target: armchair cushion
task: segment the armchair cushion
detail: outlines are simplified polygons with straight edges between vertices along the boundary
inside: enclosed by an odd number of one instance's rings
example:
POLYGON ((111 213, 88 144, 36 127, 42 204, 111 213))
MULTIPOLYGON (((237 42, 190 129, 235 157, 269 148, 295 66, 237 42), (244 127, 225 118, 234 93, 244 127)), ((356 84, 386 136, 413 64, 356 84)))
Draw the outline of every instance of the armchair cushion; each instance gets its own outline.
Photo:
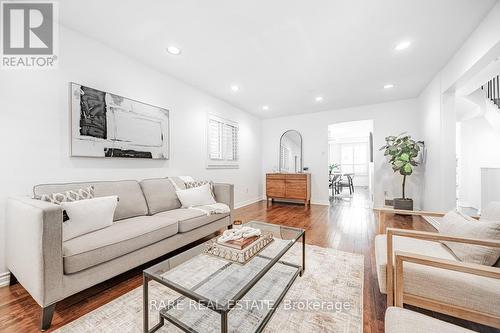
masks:
MULTIPOLYGON (((438 242, 428 241, 405 237, 395 236, 393 242, 393 250, 419 254, 444 259, 458 261, 456 257, 445 246, 438 242)), ((386 277, 387 255, 387 236, 385 235, 377 235, 375 238, 375 254, 377 269, 377 275, 379 283, 379 288, 381 293, 386 293, 386 277)))
POLYGON ((389 307, 386 312, 385 319, 385 333, 435 333, 473 333, 473 331, 433 318, 419 313, 402 308, 396 307, 389 307))
MULTIPOLYGON (((443 303, 478 311, 500 317, 500 280, 463 273, 409 263, 405 263, 403 276, 404 282, 404 293, 422 297, 443 303)), ((440 243, 404 237, 394 236, 394 251, 402 251, 455 261, 459 261, 446 247, 440 243)), ((377 235, 375 239, 375 254, 379 286, 382 293, 386 293, 387 240, 386 235, 377 235)))
MULTIPOLYGON (((500 240, 500 221, 488 221, 483 219, 479 221, 455 211, 451 211, 444 216, 439 227, 439 233, 445 235, 469 238, 491 240, 500 240)), ((442 241, 454 254, 459 259, 464 262, 474 263, 482 265, 493 266, 500 256, 500 248, 490 248, 482 246, 459 243, 456 242, 442 241)))

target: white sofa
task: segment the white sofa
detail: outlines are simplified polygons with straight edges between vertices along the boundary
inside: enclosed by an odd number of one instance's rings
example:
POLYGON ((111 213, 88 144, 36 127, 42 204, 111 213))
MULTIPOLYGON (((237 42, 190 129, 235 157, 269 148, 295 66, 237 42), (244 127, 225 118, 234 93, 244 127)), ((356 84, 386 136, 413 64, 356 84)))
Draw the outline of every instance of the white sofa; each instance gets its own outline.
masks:
POLYGON ((230 213, 207 216, 199 210, 181 208, 174 186, 168 178, 145 179, 140 182, 134 180, 36 185, 33 190, 35 198, 8 198, 6 215, 7 263, 13 282, 17 279, 43 309, 41 329, 47 329, 50 325, 55 305, 60 300, 168 253, 183 246, 209 235, 232 224, 231 216, 233 208, 233 184, 214 184, 213 189, 216 201, 227 204, 230 208, 230 213), (115 213, 113 225, 63 242, 62 237, 63 214, 61 206, 46 201, 36 200, 42 195, 80 189, 91 185, 95 187, 95 197, 117 195, 119 200, 115 213))

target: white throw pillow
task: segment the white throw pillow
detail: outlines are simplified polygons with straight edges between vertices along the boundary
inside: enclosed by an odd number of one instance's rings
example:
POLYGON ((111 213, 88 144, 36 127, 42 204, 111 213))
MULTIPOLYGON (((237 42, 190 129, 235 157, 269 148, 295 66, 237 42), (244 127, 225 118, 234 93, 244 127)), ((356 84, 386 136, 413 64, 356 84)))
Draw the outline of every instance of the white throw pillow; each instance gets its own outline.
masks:
MULTIPOLYGON (((500 240, 500 221, 491 221, 483 220, 479 221, 455 211, 451 211, 443 217, 440 223, 439 230, 440 234, 465 238, 469 238, 487 240, 500 240)), ((464 262, 473 263, 490 266, 494 265, 500 256, 500 248, 493 248, 454 242, 442 241, 455 255, 459 259, 464 262)))
POLYGON ((188 189, 181 190, 177 190, 176 193, 181 203, 183 208, 188 208, 196 206, 208 205, 216 203, 213 196, 211 191, 210 184, 206 184, 201 186, 188 189))
POLYGON ((106 197, 101 197, 70 202, 62 202, 61 205, 62 209, 65 210, 70 220, 63 222, 63 241, 66 241, 84 234, 104 228, 112 225, 114 213, 117 205, 118 200, 118 196, 108 196, 106 197))

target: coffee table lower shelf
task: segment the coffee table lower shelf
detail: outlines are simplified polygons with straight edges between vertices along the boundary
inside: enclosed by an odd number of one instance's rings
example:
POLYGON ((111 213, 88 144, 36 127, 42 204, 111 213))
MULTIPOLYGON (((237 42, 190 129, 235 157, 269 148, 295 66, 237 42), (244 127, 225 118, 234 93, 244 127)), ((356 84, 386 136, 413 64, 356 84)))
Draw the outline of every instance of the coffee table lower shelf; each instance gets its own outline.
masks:
POLYGON ((265 327, 272 317, 288 291, 302 271, 301 266, 279 260, 247 293, 242 299, 231 306, 227 305, 220 309, 211 309, 195 302, 184 296, 178 298, 173 305, 160 311, 159 323, 150 329, 150 333, 159 329, 168 321, 185 332, 196 333, 218 332, 225 333, 253 333, 262 332, 265 327))

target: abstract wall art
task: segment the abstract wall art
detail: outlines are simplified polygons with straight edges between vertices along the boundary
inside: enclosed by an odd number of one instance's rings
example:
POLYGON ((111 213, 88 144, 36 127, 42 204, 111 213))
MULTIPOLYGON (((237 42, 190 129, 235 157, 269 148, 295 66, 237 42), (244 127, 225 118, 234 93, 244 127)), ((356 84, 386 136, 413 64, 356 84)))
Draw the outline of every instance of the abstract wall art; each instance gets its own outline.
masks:
POLYGON ((71 145, 71 156, 136 158, 169 159, 169 111, 165 109, 78 84, 71 82, 71 126, 72 130, 71 145))

